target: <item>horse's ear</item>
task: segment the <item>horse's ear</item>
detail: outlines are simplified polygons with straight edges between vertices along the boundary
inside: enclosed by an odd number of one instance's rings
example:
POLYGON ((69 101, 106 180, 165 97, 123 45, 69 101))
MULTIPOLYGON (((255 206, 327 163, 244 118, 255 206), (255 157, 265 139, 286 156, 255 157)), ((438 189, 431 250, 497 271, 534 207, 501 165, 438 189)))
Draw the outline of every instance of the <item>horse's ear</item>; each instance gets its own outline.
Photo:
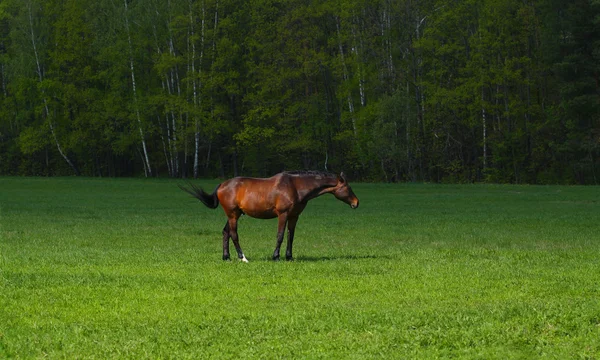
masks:
POLYGON ((341 172, 338 178, 340 182, 345 183, 347 182, 344 172, 341 172))

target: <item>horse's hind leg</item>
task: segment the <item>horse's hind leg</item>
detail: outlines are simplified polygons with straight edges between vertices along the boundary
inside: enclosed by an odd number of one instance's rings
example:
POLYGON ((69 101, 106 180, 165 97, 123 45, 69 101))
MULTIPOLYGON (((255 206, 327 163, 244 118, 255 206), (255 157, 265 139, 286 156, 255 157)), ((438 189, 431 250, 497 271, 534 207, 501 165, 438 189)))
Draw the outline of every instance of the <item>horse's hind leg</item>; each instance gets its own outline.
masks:
POLYGON ((226 222, 226 223, 223 229, 223 260, 230 260, 229 245, 229 238, 231 237, 230 233, 230 229, 229 222, 226 222))
POLYGON ((239 239, 237 229, 237 221, 239 217, 240 216, 236 217, 233 217, 229 218, 228 222, 229 228, 230 229, 229 233, 236 249, 238 256, 238 258, 244 262, 248 262, 247 258, 244 255, 239 243, 239 239))

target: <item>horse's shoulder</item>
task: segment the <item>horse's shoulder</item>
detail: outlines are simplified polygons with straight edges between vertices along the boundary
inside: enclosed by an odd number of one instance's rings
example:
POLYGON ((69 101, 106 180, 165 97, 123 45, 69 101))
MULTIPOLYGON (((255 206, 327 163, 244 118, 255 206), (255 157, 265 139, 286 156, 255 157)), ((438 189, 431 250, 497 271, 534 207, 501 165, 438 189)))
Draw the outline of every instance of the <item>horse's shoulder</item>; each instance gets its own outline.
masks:
POLYGON ((288 186, 288 185, 292 184, 292 175, 289 174, 285 172, 275 174, 272 178, 277 185, 284 185, 288 186))

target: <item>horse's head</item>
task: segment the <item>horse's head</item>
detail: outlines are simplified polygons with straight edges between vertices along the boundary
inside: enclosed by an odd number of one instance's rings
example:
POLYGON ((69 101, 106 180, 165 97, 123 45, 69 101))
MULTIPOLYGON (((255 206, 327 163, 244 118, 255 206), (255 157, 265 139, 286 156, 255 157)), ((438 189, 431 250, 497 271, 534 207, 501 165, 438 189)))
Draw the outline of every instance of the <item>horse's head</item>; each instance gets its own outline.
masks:
POLYGON ((347 181, 344 173, 342 172, 338 177, 338 181, 333 192, 334 196, 338 199, 350 205, 355 210, 359 205, 359 200, 353 192, 352 188, 350 186, 347 181))

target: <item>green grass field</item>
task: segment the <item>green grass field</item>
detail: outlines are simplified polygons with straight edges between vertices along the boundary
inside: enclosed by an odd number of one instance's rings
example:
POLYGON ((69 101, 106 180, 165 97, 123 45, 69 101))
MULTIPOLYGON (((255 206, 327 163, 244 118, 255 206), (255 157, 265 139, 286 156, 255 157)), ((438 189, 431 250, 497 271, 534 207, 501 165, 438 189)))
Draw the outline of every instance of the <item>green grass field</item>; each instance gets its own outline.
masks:
MULTIPOLYGON (((327 195, 310 202, 297 226, 293 263, 269 261, 275 244, 276 220, 240 219, 240 243, 251 263, 221 261, 221 231, 226 219, 221 209, 211 210, 178 189, 176 180, 46 178, 0 178, 0 358, 293 358, 505 358, 600 359, 600 187, 376 184, 352 184, 361 204, 357 211, 327 195)), ((213 190, 216 181, 199 181, 206 189, 213 190)))

